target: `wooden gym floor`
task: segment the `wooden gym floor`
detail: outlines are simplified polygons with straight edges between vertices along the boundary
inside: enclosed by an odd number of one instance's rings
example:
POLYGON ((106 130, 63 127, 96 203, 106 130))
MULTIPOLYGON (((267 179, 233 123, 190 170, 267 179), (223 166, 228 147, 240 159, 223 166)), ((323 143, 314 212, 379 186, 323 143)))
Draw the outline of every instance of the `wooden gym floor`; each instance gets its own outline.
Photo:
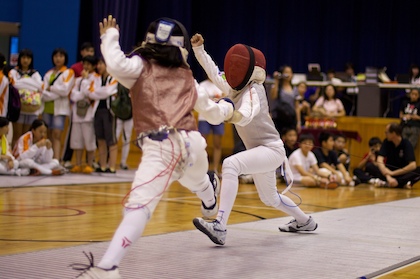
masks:
MULTIPOLYGON (((43 183, 26 183, 17 187, 15 182, 9 187, 0 187, 0 279, 3 270, 14 273, 13 278, 42 278, 23 275, 21 266, 11 267, 8 260, 13 258, 13 262, 19 261, 20 256, 30 255, 33 260, 38 258, 37 253, 47 253, 54 258, 70 247, 77 249, 78 261, 84 263, 83 248, 76 248, 83 244, 94 245, 98 243, 102 245, 95 260, 99 260, 121 219, 122 208, 121 201, 131 187, 129 182, 112 182, 116 178, 107 178, 99 184, 99 177, 65 174, 57 186, 49 180, 49 186, 41 186, 43 183)), ((408 224, 417 224, 420 204, 420 190, 418 184, 411 190, 378 188, 368 185, 363 185, 356 187, 342 187, 332 190, 294 186, 292 190, 302 199, 301 210, 314 215, 320 226, 316 235, 327 235, 329 223, 323 219, 326 214, 337 214, 341 210, 347 216, 361 214, 356 220, 363 220, 365 213, 356 213, 366 206, 383 206, 371 208, 371 212, 379 212, 388 206, 388 202, 397 201, 403 205, 392 205, 391 214, 401 214, 401 218, 409 218, 408 224), (403 213, 398 213, 394 208, 403 208, 406 201, 417 209, 416 214, 410 213, 408 217, 403 213)), ((191 221, 200 214, 200 203, 195 196, 175 182, 165 194, 143 235, 142 240, 147 243, 155 237, 173 237, 175 233, 185 233, 194 235, 194 244, 201 250, 214 247, 206 237, 195 231, 191 221)), ((266 222, 271 222, 268 229, 261 235, 269 237, 287 237, 293 241, 293 237, 278 232, 276 225, 287 222, 290 218, 283 213, 263 205, 259 199, 253 184, 241 184, 228 229, 233 231, 225 246, 236 245, 235 238, 241 238, 241 231, 249 231, 245 228, 240 229, 238 237, 234 236, 238 226, 253 226, 251 231, 259 230, 260 223, 263 228, 266 222)), ((403 262, 410 259, 403 256, 390 261, 391 268, 381 270, 375 269, 367 278, 420 278, 420 263, 403 262)), ((385 210, 378 218, 385 218, 384 227, 376 228, 383 236, 387 236, 394 224, 388 224, 385 210)), ((154 252, 164 257, 173 244, 172 240, 154 252)), ((402 234, 401 239, 395 239, 395 245, 404 245, 405 241, 402 234)), ((289 256, 275 253, 279 263, 289 256)), ((299 197, 288 194, 295 202, 299 202, 299 197)), ((184 255, 190 252, 178 250, 174 252, 184 255)), ((325 267, 325 276, 333 271, 325 267)), ((130 176, 127 172, 124 177, 130 182, 130 176)), ((242 278, 261 278, 258 276, 248 277, 243 275, 242 278)), ((335 237, 331 237, 330 241, 340 241, 335 237)), ((357 276, 366 276, 366 274, 356 272, 357 276)), ((227 254, 227 263, 233 255, 227 254)), ((414 229, 402 227, 402 231, 414 229)), ((166 278, 165 276, 152 277, 146 278, 166 278)), ((284 189, 283 185, 279 184, 279 190, 284 189)), ((261 236, 255 236, 257 243, 261 236)), ((344 278, 357 278, 353 275, 344 278)), ((420 248, 418 252, 415 256, 420 256, 420 248)), ((72 262, 64 262, 65 266, 72 262)), ((218 252, 211 248, 212 253, 218 252)), ((244 247, 250 244, 242 243, 244 247)), ((290 276, 287 278, 302 278, 290 276)), ((139 247, 140 254, 143 247, 139 247)), ((208 277, 195 274, 204 278, 208 277)), ((66 276, 62 278, 74 278, 66 276)))

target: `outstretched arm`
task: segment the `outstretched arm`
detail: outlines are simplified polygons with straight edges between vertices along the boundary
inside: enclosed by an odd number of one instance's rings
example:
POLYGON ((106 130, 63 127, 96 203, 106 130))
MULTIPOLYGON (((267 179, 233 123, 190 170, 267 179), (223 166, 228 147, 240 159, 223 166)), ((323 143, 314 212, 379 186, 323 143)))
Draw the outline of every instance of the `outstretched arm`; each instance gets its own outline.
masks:
POLYGON ((224 78, 221 71, 212 59, 204 49, 204 39, 201 34, 196 34, 190 39, 191 43, 196 58, 202 67, 205 71, 210 80, 223 92, 225 92, 229 96, 232 89, 224 78))
POLYGON ((108 18, 104 18, 102 22, 99 23, 99 29, 101 36, 101 51, 107 66, 107 71, 122 84, 127 88, 131 88, 137 80, 143 68, 143 62, 140 56, 136 55, 130 58, 126 57, 119 44, 119 27, 112 15, 109 15, 108 18))

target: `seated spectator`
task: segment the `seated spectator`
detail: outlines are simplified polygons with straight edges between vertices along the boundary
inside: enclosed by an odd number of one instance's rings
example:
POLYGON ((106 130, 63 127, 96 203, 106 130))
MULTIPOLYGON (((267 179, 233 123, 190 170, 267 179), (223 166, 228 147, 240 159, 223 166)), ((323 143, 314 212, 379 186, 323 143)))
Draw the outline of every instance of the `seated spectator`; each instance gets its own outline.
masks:
POLYGON ((333 150, 334 144, 333 136, 330 134, 325 132, 321 132, 319 136, 319 142, 321 147, 313 151, 318 161, 318 165, 323 173, 324 171, 329 178, 333 181, 337 181, 341 185, 348 185, 352 186, 354 182, 353 181, 349 173, 345 168, 343 164, 339 162, 336 154, 333 150), (331 179, 330 175, 333 177, 331 179))
POLYGON ((411 64, 410 67, 409 71, 410 81, 411 84, 420 84, 420 69, 418 65, 416 64, 411 64))
POLYGON ((371 165, 377 166, 377 161, 376 163, 378 153, 382 145, 382 141, 377 137, 372 137, 369 141, 368 146, 369 144, 369 150, 363 157, 356 168, 353 170, 355 185, 362 183, 367 183, 372 184, 376 186, 383 186, 387 183, 380 179, 375 177, 366 170, 371 169, 371 165))
POLYGON ((286 156, 289 157, 292 152, 297 149, 297 133, 296 129, 291 127, 286 127, 288 128, 284 128, 281 133, 281 138, 284 144, 284 147, 286 151, 286 156))
POLYGON ((19 163, 11 153, 9 144, 6 137, 9 131, 9 120, 5 117, 0 117, 0 174, 9 175, 17 175, 15 176, 28 175, 29 173, 29 169, 23 169, 19 168, 19 163))
POLYGON ((336 84, 338 84, 342 82, 339 78, 336 77, 336 73, 334 69, 329 69, 327 72, 326 77, 326 81, 328 81, 335 85, 336 84))
POLYGON ((410 142, 415 150, 419 139, 420 131, 420 105, 419 96, 420 98, 419 92, 420 93, 418 88, 411 88, 409 95, 409 100, 404 100, 401 106, 400 113, 399 115, 401 120, 402 130, 402 137, 410 141, 410 142))
POLYGON ((328 173, 320 171, 317 160, 315 156, 311 150, 312 150, 314 143, 314 137, 310 134, 301 134, 299 138, 299 146, 301 147, 293 151, 289 158, 290 167, 293 173, 294 178, 294 182, 299 183, 303 186, 312 187, 320 187, 332 189, 337 187, 339 183, 328 180, 328 173))
POLYGON ((20 167, 34 170, 33 174, 52 175, 59 175, 64 174, 64 172, 60 165, 59 161, 57 159, 53 159, 53 154, 52 143, 47 137, 47 125, 43 119, 35 119, 30 127, 30 130, 19 138, 14 148, 13 153, 15 157, 19 160, 20 167))
POLYGON ((336 88, 332 84, 328 84, 324 90, 324 94, 316 101, 312 110, 316 113, 323 117, 336 117, 345 116, 345 110, 343 104, 340 99, 336 98, 336 88))
POLYGON ((343 164, 345 166, 346 170, 349 170, 350 162, 350 156, 347 149, 346 148, 346 144, 347 140, 346 136, 342 134, 339 134, 334 136, 334 146, 333 150, 337 155, 339 162, 343 164))
POLYGON ((415 154, 412 146, 410 142, 402 137, 402 127, 397 123, 391 123, 386 126, 386 138, 383 142, 377 158, 378 166, 371 165, 368 170, 373 175, 387 182, 386 186, 393 187, 411 189, 416 182, 420 180, 420 168, 416 166, 415 154))

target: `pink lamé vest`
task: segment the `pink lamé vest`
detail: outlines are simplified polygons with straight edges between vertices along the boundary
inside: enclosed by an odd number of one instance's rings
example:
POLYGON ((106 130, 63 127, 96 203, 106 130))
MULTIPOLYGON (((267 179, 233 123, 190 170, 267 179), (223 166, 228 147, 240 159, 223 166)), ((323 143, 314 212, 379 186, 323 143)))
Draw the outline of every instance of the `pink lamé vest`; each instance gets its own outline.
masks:
POLYGON ((138 79, 130 91, 133 109, 133 116, 134 128, 137 135, 141 133, 159 129, 162 125, 188 131, 197 130, 197 123, 192 113, 197 96, 192 70, 182 67, 167 68, 146 60, 144 60, 144 67, 142 72, 138 79))

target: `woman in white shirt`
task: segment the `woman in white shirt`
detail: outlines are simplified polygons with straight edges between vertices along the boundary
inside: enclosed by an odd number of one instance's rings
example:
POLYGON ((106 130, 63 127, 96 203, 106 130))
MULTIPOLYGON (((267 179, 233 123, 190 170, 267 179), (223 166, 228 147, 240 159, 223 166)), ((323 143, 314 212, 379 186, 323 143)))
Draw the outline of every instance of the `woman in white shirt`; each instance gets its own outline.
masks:
POLYGON ((336 117, 345 116, 345 110, 343 104, 340 99, 339 100, 336 96, 336 89, 332 84, 328 84, 325 88, 324 94, 315 102, 313 109, 313 111, 319 113, 321 116, 326 117, 336 117))
POLYGON ((57 48, 52 52, 52 60, 54 67, 45 74, 43 80, 42 105, 43 115, 43 119, 47 124, 49 128, 48 133, 48 137, 52 142, 54 153, 54 158, 59 160, 61 153, 61 135, 65 127, 65 121, 66 117, 71 115, 70 106, 69 95, 76 79, 72 69, 67 68, 68 59, 68 55, 65 49, 57 48))
POLYGON ((29 49, 22 49, 19 53, 17 66, 9 72, 9 78, 14 87, 18 90, 21 97, 21 103, 23 103, 20 114, 19 119, 13 123, 13 139, 12 146, 14 146, 19 137, 27 131, 28 131, 31 125, 41 112, 40 110, 41 106, 41 95, 43 82, 41 76, 38 71, 34 69, 33 52, 29 49))

